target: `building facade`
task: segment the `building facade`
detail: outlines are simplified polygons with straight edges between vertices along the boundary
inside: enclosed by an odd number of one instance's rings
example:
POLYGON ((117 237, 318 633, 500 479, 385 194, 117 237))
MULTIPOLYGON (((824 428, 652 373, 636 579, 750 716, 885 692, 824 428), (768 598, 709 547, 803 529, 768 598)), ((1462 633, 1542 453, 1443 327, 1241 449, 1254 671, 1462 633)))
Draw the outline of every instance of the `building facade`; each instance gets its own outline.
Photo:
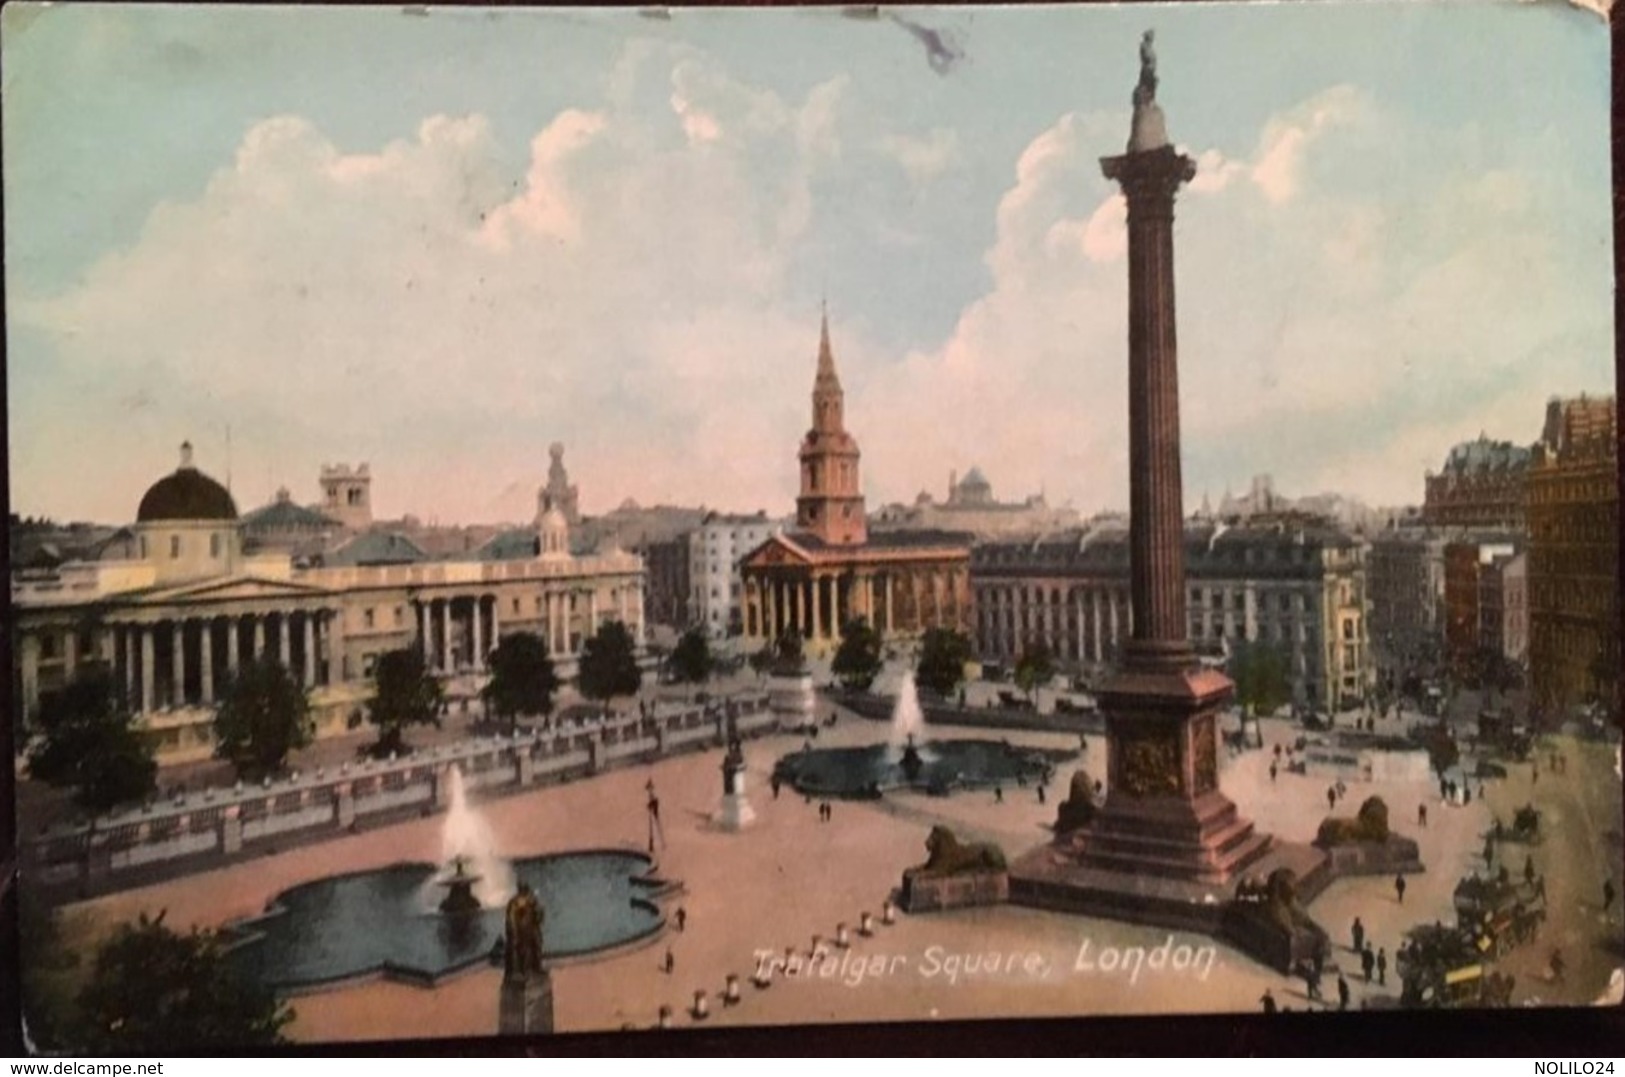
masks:
MULTIPOLYGON (((1303 705, 1337 710, 1365 698, 1376 682, 1370 643, 1364 546, 1337 529, 1281 523, 1234 527, 1202 525, 1185 529, 1188 635, 1198 651, 1219 660, 1239 642, 1259 642, 1279 648, 1288 659, 1293 699, 1303 705)), ((1064 666, 1091 676, 1110 670, 1133 629, 1129 592, 1129 546, 1126 528, 1108 527, 1058 533, 1035 542, 981 544, 973 551, 971 565, 975 634, 978 653, 985 660, 1012 662, 1031 644, 1042 643, 1064 666)))
POLYGON ((1498 558, 1510 558, 1517 553, 1517 543, 1509 536, 1458 537, 1445 547, 1445 592, 1444 655, 1451 673, 1459 680, 1472 680, 1479 651, 1487 649, 1500 653, 1503 646, 1501 575, 1496 563, 1498 558))
POLYGON ((964 632, 969 624, 969 536, 929 531, 868 532, 859 468, 861 454, 855 439, 844 427, 844 396, 830 344, 826 317, 823 321, 812 398, 812 423, 799 449, 800 480, 795 529, 775 535, 747 555, 742 566, 744 635, 758 645, 793 631, 809 642, 811 652, 824 653, 832 649, 844 624, 863 617, 886 638, 914 637, 935 626, 964 632))
POLYGON ((689 534, 687 541, 689 592, 690 598, 688 611, 692 623, 703 627, 710 638, 721 638, 744 633, 744 589, 741 560, 783 529, 780 522, 769 518, 766 514, 741 515, 712 512, 707 515, 699 528, 689 534))
POLYGON ((1528 495, 1529 544, 1527 570, 1530 684, 1534 706, 1553 719, 1577 706, 1599 702, 1619 713, 1618 546, 1618 424, 1614 397, 1584 397, 1549 402, 1543 433, 1529 470, 1528 495))
POLYGON ((1522 531, 1525 524, 1526 486, 1530 455, 1529 448, 1504 441, 1492 441, 1481 434, 1478 440, 1460 443, 1451 449, 1440 472, 1425 476, 1424 524, 1433 527, 1496 529, 1522 531))
POLYGON ((991 485, 979 468, 973 466, 963 478, 950 471, 947 499, 940 502, 923 490, 913 505, 894 504, 886 506, 869 516, 870 531, 891 530, 945 531, 970 534, 979 539, 1009 538, 1019 536, 1033 537, 1082 524, 1079 514, 1071 508, 1051 508, 1041 493, 1017 502, 1001 502, 995 499, 991 485))
POLYGON ((572 676, 581 647, 606 621, 622 620, 642 642, 644 569, 641 559, 623 552, 580 558, 569 552, 568 524, 557 510, 544 517, 538 536, 506 560, 398 561, 299 568, 285 552, 245 553, 236 506, 224 488, 195 468, 185 447, 181 467, 149 489, 137 512, 137 556, 128 560, 74 561, 46 569, 13 573, 14 648, 24 725, 36 714, 42 696, 66 684, 82 664, 103 663, 112 671, 139 726, 153 738, 164 763, 206 758, 213 752, 212 715, 222 690, 244 660, 271 655, 296 675, 308 691, 319 736, 341 733, 364 713, 377 656, 391 650, 416 646, 454 694, 473 694, 484 681, 487 654, 504 635, 524 631, 543 636, 563 675, 572 676))
POLYGON ((1379 686, 1389 692, 1396 691, 1407 677, 1433 677, 1442 659, 1445 615, 1445 550, 1449 539, 1439 531, 1417 528, 1400 528, 1379 533, 1370 543, 1367 558, 1368 585, 1371 602, 1370 633, 1379 686))

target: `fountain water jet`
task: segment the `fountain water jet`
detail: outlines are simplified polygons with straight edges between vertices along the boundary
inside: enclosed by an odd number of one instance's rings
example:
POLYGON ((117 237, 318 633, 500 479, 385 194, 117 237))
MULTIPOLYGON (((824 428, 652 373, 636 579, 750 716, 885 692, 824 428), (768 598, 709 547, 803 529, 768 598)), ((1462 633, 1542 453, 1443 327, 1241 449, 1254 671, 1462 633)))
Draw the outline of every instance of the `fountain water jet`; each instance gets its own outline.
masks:
POLYGON ((464 779, 460 767, 454 764, 449 769, 448 779, 449 806, 442 832, 442 862, 453 866, 453 870, 462 871, 465 864, 467 874, 478 877, 472 889, 474 896, 484 908, 500 907, 514 893, 514 878, 511 864, 497 855, 495 840, 486 821, 468 804, 464 779))
POLYGON ((914 673, 910 671, 905 673, 900 683, 892 718, 889 742, 895 756, 901 757, 912 744, 917 736, 923 733, 923 716, 915 684, 914 673))

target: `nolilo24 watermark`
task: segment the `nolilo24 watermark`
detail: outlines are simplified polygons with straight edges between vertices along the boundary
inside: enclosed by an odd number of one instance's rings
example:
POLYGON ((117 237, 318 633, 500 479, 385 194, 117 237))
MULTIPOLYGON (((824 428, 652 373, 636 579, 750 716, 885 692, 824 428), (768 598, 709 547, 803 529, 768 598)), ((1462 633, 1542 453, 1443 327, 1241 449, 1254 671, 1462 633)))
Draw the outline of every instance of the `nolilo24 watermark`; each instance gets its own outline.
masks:
POLYGON ((1535 1074, 1539 1077, 1584 1077, 1588 1075, 1595 1077, 1615 1074, 1615 1062, 1611 1060, 1601 1061, 1548 1061, 1535 1060, 1535 1074))

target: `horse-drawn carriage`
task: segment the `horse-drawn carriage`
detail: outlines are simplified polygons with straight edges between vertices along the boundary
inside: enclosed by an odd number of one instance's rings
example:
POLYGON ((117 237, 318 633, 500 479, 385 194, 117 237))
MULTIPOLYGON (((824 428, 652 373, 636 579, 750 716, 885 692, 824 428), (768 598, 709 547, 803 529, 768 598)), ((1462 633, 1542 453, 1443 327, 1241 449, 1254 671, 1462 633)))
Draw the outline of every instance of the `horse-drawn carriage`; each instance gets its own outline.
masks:
POLYGON ((1493 972, 1488 965, 1489 956, 1481 950, 1482 937, 1473 931, 1436 924, 1412 929, 1396 956, 1402 986, 1401 1005, 1420 1008, 1454 1008, 1509 1005, 1514 983, 1513 976, 1493 972))
POLYGON ((1536 888, 1507 879, 1470 876, 1459 882, 1454 894, 1459 928, 1473 935, 1475 948, 1487 959, 1499 958, 1517 946, 1532 941, 1546 918, 1544 895, 1536 888))

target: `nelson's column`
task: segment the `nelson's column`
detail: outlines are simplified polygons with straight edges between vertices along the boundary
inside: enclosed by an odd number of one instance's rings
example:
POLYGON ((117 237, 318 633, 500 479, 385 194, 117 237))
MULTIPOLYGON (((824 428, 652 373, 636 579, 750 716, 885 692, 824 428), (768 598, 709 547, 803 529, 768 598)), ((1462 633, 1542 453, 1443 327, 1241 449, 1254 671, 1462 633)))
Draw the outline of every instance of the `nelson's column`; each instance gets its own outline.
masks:
POLYGON ((1090 807, 1088 823, 1023 857, 1012 870, 1011 897, 1021 903, 1179 926, 1217 928, 1230 881, 1240 874, 1290 867, 1298 878, 1324 876, 1323 854, 1313 848, 1282 843, 1256 831, 1218 787, 1218 714, 1233 698, 1234 686, 1225 675, 1202 667, 1187 639, 1173 245, 1173 208, 1176 190, 1195 176, 1195 163, 1170 145, 1163 115, 1155 99, 1157 79, 1151 32, 1141 44, 1141 68, 1127 153, 1101 159, 1104 175, 1120 185, 1127 200, 1129 285, 1129 380, 1131 597, 1134 626, 1119 669, 1096 692, 1107 723, 1108 785, 1105 803, 1090 807))

